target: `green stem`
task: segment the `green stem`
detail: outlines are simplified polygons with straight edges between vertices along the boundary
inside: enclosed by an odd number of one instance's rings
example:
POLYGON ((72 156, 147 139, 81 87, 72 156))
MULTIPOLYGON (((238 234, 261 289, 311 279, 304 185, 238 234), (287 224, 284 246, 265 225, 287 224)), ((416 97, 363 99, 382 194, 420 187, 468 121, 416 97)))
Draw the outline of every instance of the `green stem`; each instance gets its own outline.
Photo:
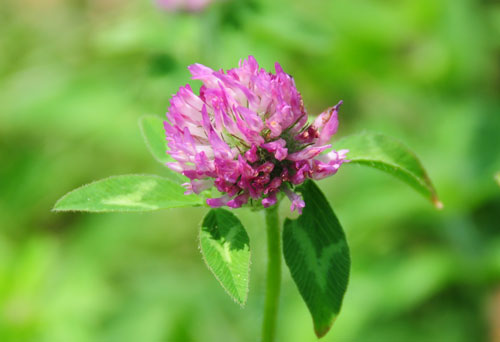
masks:
POLYGON ((281 242, 279 222, 278 211, 278 205, 275 205, 265 210, 267 234, 268 262, 267 274, 266 291, 262 337, 262 342, 273 342, 275 339, 277 315, 278 311, 281 280, 281 242))

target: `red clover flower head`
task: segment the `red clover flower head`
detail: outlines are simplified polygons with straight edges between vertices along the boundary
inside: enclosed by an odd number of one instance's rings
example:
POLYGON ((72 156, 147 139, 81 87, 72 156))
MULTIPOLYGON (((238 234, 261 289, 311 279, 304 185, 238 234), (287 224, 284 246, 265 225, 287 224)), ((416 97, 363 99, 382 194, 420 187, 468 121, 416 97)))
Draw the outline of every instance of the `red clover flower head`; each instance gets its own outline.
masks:
POLYGON ((207 204, 213 207, 227 206, 237 208, 247 204, 269 207, 277 203, 277 196, 282 192, 292 201, 291 210, 297 210, 300 214, 305 204, 301 196, 294 192, 293 188, 308 179, 319 180, 336 173, 345 158, 346 150, 323 152, 332 146, 328 143, 338 126, 338 110, 342 102, 326 110, 310 123, 300 94, 296 88, 293 78, 284 72, 279 64, 275 64, 276 74, 260 69, 254 57, 250 56, 240 63, 238 68, 215 71, 203 65, 195 64, 188 67, 194 79, 201 80, 203 84, 197 96, 188 85, 181 87, 171 100, 164 125, 170 154, 176 161, 167 164, 171 169, 184 175, 190 179, 190 183, 186 183, 187 193, 199 193, 214 186, 221 193, 221 197, 207 199, 207 204))

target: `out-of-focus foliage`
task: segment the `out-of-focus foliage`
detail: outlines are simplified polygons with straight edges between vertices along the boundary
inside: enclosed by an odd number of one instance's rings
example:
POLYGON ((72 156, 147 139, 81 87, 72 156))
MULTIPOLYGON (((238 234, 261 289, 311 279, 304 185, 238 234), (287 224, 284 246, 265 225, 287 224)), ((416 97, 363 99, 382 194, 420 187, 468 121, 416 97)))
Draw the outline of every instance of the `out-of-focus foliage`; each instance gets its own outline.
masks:
MULTIPOLYGON (((149 154, 136 123, 142 114, 164 115, 170 97, 180 85, 190 82, 186 66, 197 61, 222 69, 234 66, 239 59, 253 53, 266 69, 279 60, 286 71, 293 75, 311 115, 343 99, 338 136, 364 130, 375 130, 400 139, 420 156, 445 206, 440 212, 403 184, 382 173, 354 165, 344 165, 337 175, 319 183, 346 231, 352 254, 351 278, 341 314, 324 341, 485 341, 496 328, 488 313, 498 311, 492 299, 500 289, 500 191, 492 176, 500 169, 500 65, 500 4, 493 1, 453 0, 388 1, 258 0, 221 1, 198 15, 162 13, 151 1, 83 0, 3 0, 0 11, 0 341, 254 341, 259 334, 263 294, 265 251, 263 217, 246 210, 237 211, 252 240, 252 273, 248 303, 244 310, 232 302, 205 268, 197 247, 199 225, 206 209, 184 209, 142 214, 79 214, 49 212, 56 200, 70 189, 113 174, 154 173, 161 175, 164 170, 149 154)), ((310 316, 286 268, 277 339, 281 341, 315 341, 310 316)), ((288 215, 288 205, 282 205, 282 215, 288 215)))

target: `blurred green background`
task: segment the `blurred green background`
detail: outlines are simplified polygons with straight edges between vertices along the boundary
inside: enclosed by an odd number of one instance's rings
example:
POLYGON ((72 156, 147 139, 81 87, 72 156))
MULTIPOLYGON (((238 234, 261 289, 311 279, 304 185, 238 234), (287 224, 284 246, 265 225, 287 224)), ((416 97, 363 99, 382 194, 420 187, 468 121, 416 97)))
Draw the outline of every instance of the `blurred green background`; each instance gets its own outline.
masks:
MULTIPOLYGON (((276 60, 294 77, 310 114, 315 114, 343 99, 338 137, 363 130, 375 130, 401 139, 421 157, 446 208, 440 212, 408 186, 380 172, 355 165, 344 165, 336 176, 320 182, 346 231, 352 252, 352 273, 342 312, 324 341, 451 341, 500 341, 500 189, 492 177, 500 167, 500 2, 492 0, 334 0, 232 0, 214 5, 199 13, 166 13, 149 1, 89 0, 3 0, 0 6, 0 341, 60 342, 253 341, 259 340, 264 286, 265 240, 262 216, 243 209, 237 212, 249 231, 253 252, 249 302, 244 310, 230 300, 206 268, 197 247, 197 227, 206 209, 185 209, 139 214, 109 214, 53 213, 49 210, 60 196, 79 185, 115 174, 142 173, 162 174, 164 170, 149 154, 136 123, 142 114, 164 115, 171 96, 182 84, 193 83, 185 66, 199 61, 213 68, 231 68, 251 53, 265 68, 272 69, 276 60)), ((310 316, 285 267, 277 340, 291 342, 315 341, 310 316)), ((287 202, 281 206, 282 216, 290 214, 287 202)))

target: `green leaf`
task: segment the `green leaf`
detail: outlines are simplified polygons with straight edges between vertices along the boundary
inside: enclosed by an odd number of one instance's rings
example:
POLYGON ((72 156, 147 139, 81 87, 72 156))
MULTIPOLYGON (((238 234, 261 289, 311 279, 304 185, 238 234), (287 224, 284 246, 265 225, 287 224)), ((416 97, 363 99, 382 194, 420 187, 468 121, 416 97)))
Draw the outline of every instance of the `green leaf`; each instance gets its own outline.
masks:
POLYGON ((302 193, 306 205, 301 216, 297 220, 286 219, 284 224, 283 239, 283 249, 285 260, 294 281, 312 316, 316 335, 321 338, 329 331, 340 310, 344 294, 346 290, 350 271, 350 260, 349 251, 345 235, 339 222, 325 197, 313 181, 308 181, 297 189, 302 193))
POLYGON ((194 195, 184 195, 185 189, 181 186, 165 178, 152 175, 124 175, 120 176, 114 176, 85 185, 70 192, 61 198, 55 205, 53 211, 81 211, 98 212, 121 211, 150 211, 160 209, 182 207, 188 207, 202 205, 202 199, 194 195))
MULTIPOLYGON (((163 126, 163 120, 157 116, 151 115, 144 115, 138 120, 142 135, 149 150, 156 160, 165 166, 166 162, 174 162, 175 160, 165 152, 169 149, 168 148, 166 140, 165 133, 163 126)), ((166 176, 170 179, 178 183, 183 183, 188 181, 186 177, 174 171, 168 170, 166 176)))
POLYGON ((418 158, 414 153, 397 140, 377 133, 370 133, 366 132, 346 137, 334 144, 335 150, 348 149, 347 157, 350 161, 350 164, 360 164, 370 166, 388 173, 404 181, 432 202, 440 210, 443 206, 438 197, 430 179, 418 158))
POLYGON ((495 179, 499 186, 500 186, 500 172, 497 172, 495 176, 495 179))
POLYGON ((249 238, 245 229, 237 217, 229 211, 222 209, 211 209, 203 220, 200 233, 200 246, 203 257, 208 267, 222 286, 231 297, 241 305, 245 304, 248 292, 250 261, 250 255, 249 238))

